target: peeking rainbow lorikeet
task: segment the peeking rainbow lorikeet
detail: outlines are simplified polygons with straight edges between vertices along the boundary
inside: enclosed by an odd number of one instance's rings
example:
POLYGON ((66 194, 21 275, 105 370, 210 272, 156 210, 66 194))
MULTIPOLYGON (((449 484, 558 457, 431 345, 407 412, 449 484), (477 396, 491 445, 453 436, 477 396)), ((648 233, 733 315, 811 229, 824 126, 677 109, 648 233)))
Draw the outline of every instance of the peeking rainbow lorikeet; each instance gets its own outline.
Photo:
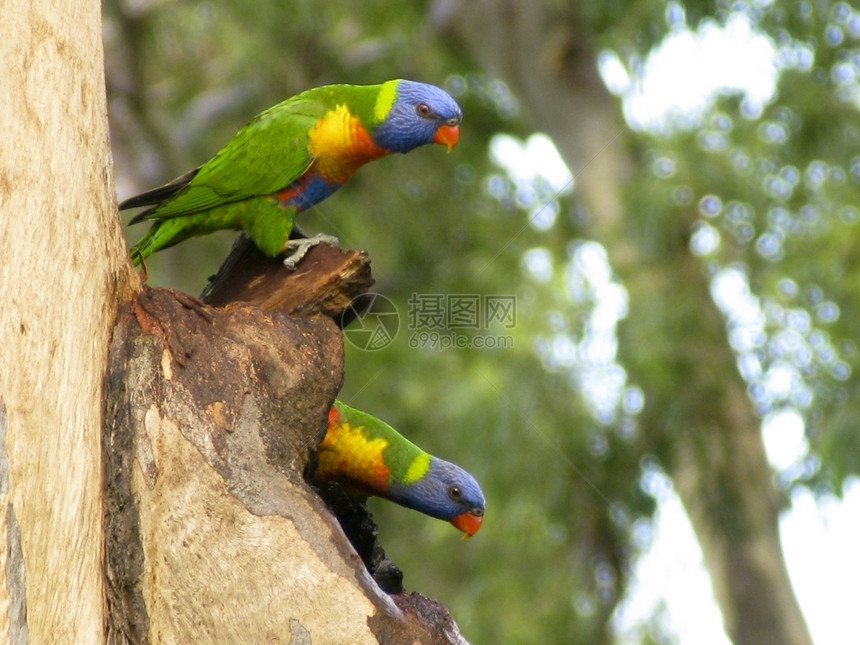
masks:
POLYGON ((310 247, 321 241, 337 241, 327 235, 289 241, 296 214, 311 207, 338 190, 363 164, 393 152, 405 153, 425 144, 439 143, 451 150, 458 140, 462 110, 448 93, 432 85, 404 80, 392 80, 375 86, 331 85, 307 90, 259 114, 207 163, 167 184, 121 202, 120 210, 150 205, 129 223, 151 220, 155 224, 130 251, 136 264, 154 252, 195 236, 224 229, 243 230, 269 258, 285 252, 292 252, 283 263, 293 268, 310 247))
POLYGON ((486 501, 480 487, 473 477, 459 466, 430 455, 403 437, 390 426, 377 418, 336 401, 329 413, 327 433, 317 450, 319 459, 314 478, 319 483, 334 481, 353 494, 379 496, 436 518, 448 521, 464 533, 464 539, 474 535, 482 524, 486 501))

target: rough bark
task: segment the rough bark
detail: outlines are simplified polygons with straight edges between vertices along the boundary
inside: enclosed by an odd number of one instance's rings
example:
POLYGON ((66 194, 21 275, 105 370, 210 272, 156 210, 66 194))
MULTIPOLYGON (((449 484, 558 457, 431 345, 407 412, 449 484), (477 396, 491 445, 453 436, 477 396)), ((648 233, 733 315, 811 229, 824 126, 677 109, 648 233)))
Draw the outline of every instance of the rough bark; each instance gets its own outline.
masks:
MULTIPOLYGON (((736 645, 811 645, 811 638, 790 585, 778 537, 779 506, 761 439, 760 426, 734 364, 734 356, 705 281, 683 238, 663 240, 667 253, 657 256, 635 238, 638 228, 630 224, 635 214, 625 214, 624 185, 636 163, 629 151, 619 107, 598 76, 595 54, 574 10, 549 1, 511 0, 438 0, 432 15, 488 71, 501 77, 514 91, 535 128, 550 134, 575 176, 577 200, 585 207, 591 235, 606 247, 613 267, 629 290, 632 323, 622 337, 621 358, 646 393, 647 408, 639 420, 666 458, 666 466, 696 530, 728 633, 736 645), (683 342, 696 329, 694 344, 683 342)), ((684 228, 683 221, 668 231, 671 237, 684 228)))
POLYGON ((134 612, 111 612, 111 636, 126 633, 129 642, 263 642, 284 637, 291 632, 290 618, 317 638, 332 641, 347 624, 354 627, 342 635, 356 642, 370 642, 366 619, 371 603, 356 601, 338 611, 337 599, 349 595, 352 578, 369 587, 371 580, 355 575, 344 550, 333 572, 327 562, 334 526, 324 524, 325 510, 304 484, 301 474, 309 450, 320 440, 326 414, 342 379, 342 349, 337 327, 327 318, 299 321, 243 305, 224 310, 197 305, 166 290, 146 291, 124 313, 114 335, 108 394, 111 426, 108 444, 109 569, 114 607, 117 599, 134 612), (310 543, 316 532, 326 537, 317 543, 324 553, 315 553, 310 543), (303 601, 314 595, 314 608, 303 601), (329 620, 339 612, 343 620, 329 620), (123 617, 128 625, 113 623, 123 617))

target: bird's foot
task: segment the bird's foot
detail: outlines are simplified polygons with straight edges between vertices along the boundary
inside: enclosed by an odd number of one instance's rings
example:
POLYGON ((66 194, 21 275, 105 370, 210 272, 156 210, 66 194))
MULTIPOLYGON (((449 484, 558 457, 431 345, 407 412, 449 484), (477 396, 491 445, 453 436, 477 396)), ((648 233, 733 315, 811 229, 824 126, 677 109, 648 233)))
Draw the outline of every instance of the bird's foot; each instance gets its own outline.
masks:
POLYGON ((322 234, 318 234, 308 238, 289 239, 283 250, 289 253, 283 261, 284 266, 291 270, 296 268, 297 264, 301 261, 310 249, 317 244, 324 243, 335 246, 339 244, 338 238, 330 235, 322 234))

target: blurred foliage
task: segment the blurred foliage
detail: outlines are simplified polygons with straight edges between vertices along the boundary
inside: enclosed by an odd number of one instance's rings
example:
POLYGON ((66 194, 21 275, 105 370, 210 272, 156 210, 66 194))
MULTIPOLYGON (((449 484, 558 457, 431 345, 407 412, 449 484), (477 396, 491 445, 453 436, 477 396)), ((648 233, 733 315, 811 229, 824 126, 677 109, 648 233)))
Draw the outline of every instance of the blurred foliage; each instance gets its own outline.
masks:
POLYGON ((699 255, 708 276, 718 278, 735 275, 747 290, 746 317, 727 311, 729 340, 738 357, 738 369, 748 384, 751 399, 761 417, 788 407, 803 413, 812 450, 805 460, 783 475, 784 484, 811 483, 819 490, 839 492, 846 477, 860 473, 855 426, 858 410, 858 292, 860 272, 856 249, 860 220, 860 13, 843 2, 796 3, 791 11, 779 4, 762 9, 754 2, 745 7, 771 39, 781 73, 773 102, 758 109, 737 95, 721 98, 695 126, 649 142, 635 191, 642 211, 640 235, 651 243, 658 255, 670 222, 682 222, 694 254, 699 255))
MULTIPOLYGON (((624 289, 611 278, 594 282, 601 248, 586 240, 586 223, 572 196, 538 177, 531 186, 517 183, 487 152, 500 131, 524 138, 531 132, 512 94, 436 31, 431 15, 442 3, 350 3, 343 0, 235 3, 224 0, 106 0, 105 41, 113 144, 120 198, 162 183, 208 159, 251 115, 303 89, 331 82, 371 83, 398 76, 442 84, 459 100, 466 114, 460 144, 450 156, 437 147, 373 162, 332 198, 299 219, 303 231, 335 233, 345 247, 366 247, 372 259, 377 292, 392 300, 400 314, 400 332, 392 344, 376 352, 356 348, 347 340, 346 384, 340 398, 384 419, 433 453, 462 464, 481 481, 488 498, 488 515, 480 535, 462 544, 450 526, 387 504, 372 502, 384 546, 406 572, 406 585, 447 603, 468 639, 485 643, 612 643, 610 619, 627 586, 632 556, 648 543, 648 520, 655 506, 640 484, 643 460, 652 463, 665 437, 644 436, 637 423, 643 394, 614 359, 613 323, 626 314, 624 289), (409 324, 412 294, 515 295, 516 326, 492 325, 456 330, 463 338, 509 338, 514 346, 491 349, 442 348, 409 324), (614 318, 605 316, 606 293, 615 294, 614 318)), ((781 480, 837 491, 846 477, 860 473, 857 324, 860 262, 855 251, 860 199, 860 124, 857 113, 860 72, 860 15, 846 3, 684 2, 617 0, 603 3, 555 3, 560 17, 574 16, 596 51, 612 51, 635 78, 652 49, 673 30, 743 13, 769 37, 784 59, 775 98, 757 112, 738 96, 724 96, 698 121, 663 133, 625 132, 639 164, 625 196, 633 214, 625 232, 654 261, 689 245, 715 290, 718 278, 738 278, 756 315, 740 319, 725 308, 730 342, 759 415, 792 406, 803 412, 811 453, 781 480)), ((233 235, 222 234, 181 244, 149 259, 150 282, 198 293, 225 254, 233 235)), ((667 642, 656 615, 642 642, 667 642)), ((656 364, 648 366, 649 379, 680 380, 656 364)), ((696 329, 682 329, 686 343, 696 345, 696 329)), ((672 344, 676 338, 651 338, 647 342, 672 344)))

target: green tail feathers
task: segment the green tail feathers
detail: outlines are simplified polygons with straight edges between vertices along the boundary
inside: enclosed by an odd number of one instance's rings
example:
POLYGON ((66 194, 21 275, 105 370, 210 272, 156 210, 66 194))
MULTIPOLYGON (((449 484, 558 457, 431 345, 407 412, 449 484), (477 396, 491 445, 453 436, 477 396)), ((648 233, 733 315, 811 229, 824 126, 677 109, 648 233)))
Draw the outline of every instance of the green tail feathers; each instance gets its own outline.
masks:
POLYGON ((151 228, 130 250, 135 265, 153 253, 170 247, 188 238, 222 230, 244 230, 267 256, 276 257, 283 252, 293 227, 296 213, 295 207, 281 207, 277 201, 261 197, 230 203, 201 212, 155 220, 151 228))
POLYGON ((139 266, 143 260, 155 252, 172 246, 195 234, 191 231, 183 231, 184 227, 181 221, 175 220, 165 220, 154 223, 148 232, 135 244, 130 249, 130 254, 135 266, 139 266))

